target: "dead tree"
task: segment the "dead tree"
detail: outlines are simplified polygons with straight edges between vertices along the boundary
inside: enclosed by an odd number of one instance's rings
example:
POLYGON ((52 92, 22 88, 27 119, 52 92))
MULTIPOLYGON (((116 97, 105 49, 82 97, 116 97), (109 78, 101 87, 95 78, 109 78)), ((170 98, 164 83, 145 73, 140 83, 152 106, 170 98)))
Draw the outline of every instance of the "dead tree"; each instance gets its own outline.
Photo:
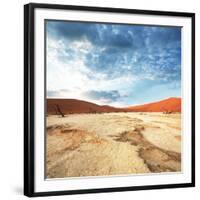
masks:
POLYGON ((59 114, 57 110, 57 106, 55 104, 55 114, 58 115, 59 114))
POLYGON ((164 112, 163 110, 163 114, 168 114, 168 110, 164 108, 163 107, 164 112))
POLYGON ((63 112, 61 110, 58 104, 56 104, 57 112, 58 113, 63 117, 65 117, 63 112))
POLYGON ((163 114, 171 114, 173 112, 164 108, 162 109, 164 110, 163 114))

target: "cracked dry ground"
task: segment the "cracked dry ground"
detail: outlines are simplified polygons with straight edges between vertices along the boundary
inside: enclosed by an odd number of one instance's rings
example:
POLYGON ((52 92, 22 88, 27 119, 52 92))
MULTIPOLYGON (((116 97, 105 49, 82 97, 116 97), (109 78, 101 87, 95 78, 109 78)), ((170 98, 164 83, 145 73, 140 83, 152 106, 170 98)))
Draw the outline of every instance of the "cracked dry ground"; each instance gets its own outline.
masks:
POLYGON ((51 116, 47 117, 46 152, 46 172, 47 178, 60 178, 67 177, 90 176, 116 175, 129 174, 135 174, 167 172, 172 172, 181 171, 181 118, 179 114, 145 113, 109 113, 105 114, 80 114, 68 115, 63 118, 56 116, 51 116))

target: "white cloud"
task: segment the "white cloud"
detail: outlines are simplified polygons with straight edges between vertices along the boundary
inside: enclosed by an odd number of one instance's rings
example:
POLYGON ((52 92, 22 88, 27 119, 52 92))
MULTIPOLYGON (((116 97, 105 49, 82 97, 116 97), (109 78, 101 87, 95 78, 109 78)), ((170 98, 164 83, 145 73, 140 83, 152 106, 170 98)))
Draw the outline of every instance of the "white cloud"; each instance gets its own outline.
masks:
MULTIPOLYGON (((85 65, 85 56, 87 52, 92 50, 93 48, 92 44, 86 40, 73 42, 65 41, 56 41, 52 39, 48 38, 47 59, 47 90, 50 97, 54 98, 71 98, 80 99, 84 100, 91 101, 87 96, 84 96, 84 93, 91 90, 97 90, 103 91, 118 90, 120 94, 126 93, 127 88, 132 84, 135 78, 132 74, 126 75, 112 79, 107 79, 106 75, 92 70, 85 65), (73 55, 70 55, 70 48, 73 52, 73 55), (60 59, 64 57, 66 59, 60 59)), ((93 102, 101 104, 106 104, 105 99, 104 98, 96 100, 92 100, 93 102)), ((119 104, 119 102, 115 102, 115 104, 119 104)))

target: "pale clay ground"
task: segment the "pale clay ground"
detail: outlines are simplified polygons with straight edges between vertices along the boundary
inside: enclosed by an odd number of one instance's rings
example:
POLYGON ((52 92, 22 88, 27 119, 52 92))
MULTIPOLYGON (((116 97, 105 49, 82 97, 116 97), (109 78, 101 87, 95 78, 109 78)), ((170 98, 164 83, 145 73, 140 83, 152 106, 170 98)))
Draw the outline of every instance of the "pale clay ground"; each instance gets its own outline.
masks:
POLYGON ((63 118, 55 115, 47 117, 47 149, 46 153, 47 171, 47 178, 58 178, 84 176, 112 175, 131 174, 140 174, 154 172, 168 172, 181 171, 181 114, 144 113, 124 113, 89 114, 77 114, 67 115, 63 118))

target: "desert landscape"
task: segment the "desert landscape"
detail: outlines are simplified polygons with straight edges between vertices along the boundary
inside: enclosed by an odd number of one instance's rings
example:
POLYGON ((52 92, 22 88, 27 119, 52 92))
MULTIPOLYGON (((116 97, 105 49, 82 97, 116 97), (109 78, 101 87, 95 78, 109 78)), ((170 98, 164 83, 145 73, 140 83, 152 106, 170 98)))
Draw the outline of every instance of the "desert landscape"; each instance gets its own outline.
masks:
POLYGON ((182 67, 181 56, 181 27, 138 24, 73 21, 52 20, 45 21, 46 35, 46 105, 45 109, 46 121, 46 171, 46 178, 62 178, 100 176, 118 176, 130 174, 174 173, 181 172, 181 145, 183 139, 181 133, 181 107, 182 85, 181 71, 182 67))
POLYGON ((152 173, 181 172, 181 98, 169 98, 164 100, 143 105, 137 106, 132 106, 124 108, 117 108, 105 105, 103 106, 88 102, 74 99, 47 99, 46 136, 46 178, 53 178, 75 177, 86 176, 101 176, 114 175, 137 174, 152 173))

